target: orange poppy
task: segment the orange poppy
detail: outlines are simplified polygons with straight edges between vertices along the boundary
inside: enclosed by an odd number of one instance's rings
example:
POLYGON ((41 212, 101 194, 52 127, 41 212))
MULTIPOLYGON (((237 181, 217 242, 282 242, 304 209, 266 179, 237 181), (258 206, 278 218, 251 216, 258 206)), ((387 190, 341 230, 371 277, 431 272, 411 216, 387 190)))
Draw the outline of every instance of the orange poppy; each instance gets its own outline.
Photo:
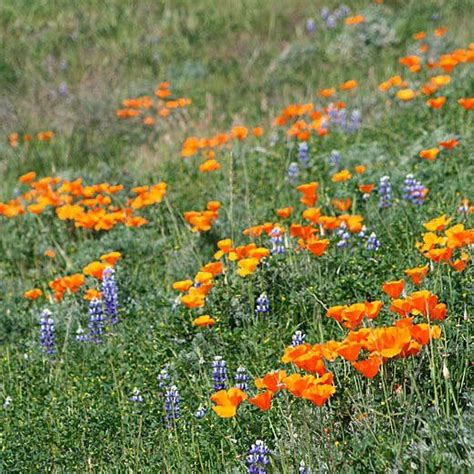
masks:
POLYGON ((237 409, 242 402, 248 398, 247 394, 238 388, 234 387, 227 390, 221 390, 215 393, 211 397, 211 399, 216 405, 212 407, 212 408, 217 415, 222 418, 230 418, 236 415, 237 409))
POLYGON ((211 327, 217 322, 211 316, 207 315, 203 315, 196 318, 192 321, 193 326, 202 327, 211 327))
POLYGON ((422 158, 432 161, 435 160, 440 150, 438 149, 440 148, 432 148, 424 150, 423 150, 419 152, 419 156, 422 158))
POLYGON ((248 401, 253 405, 259 408, 260 410, 265 411, 269 410, 271 408, 271 404, 273 396, 273 392, 269 390, 266 390, 265 392, 258 394, 254 397, 249 399, 248 401))
POLYGON ((24 292, 23 296, 27 299, 34 300, 40 297, 43 293, 41 289, 35 288, 24 292))
POLYGON ((434 109, 439 109, 444 105, 446 101, 446 97, 442 96, 434 98, 428 100, 426 103, 428 106, 434 109))
POLYGON ((412 282, 416 285, 420 285, 426 276, 428 272, 428 265, 407 269, 405 270, 405 274, 411 278, 412 282))
POLYGON ((389 281, 384 283, 383 286, 383 291, 392 299, 398 299, 401 294, 404 288, 404 282, 403 280, 399 280, 397 281, 389 281))
POLYGON ((281 208, 276 210, 277 215, 282 218, 285 219, 289 218, 291 215, 294 209, 293 207, 288 207, 284 208, 281 208))

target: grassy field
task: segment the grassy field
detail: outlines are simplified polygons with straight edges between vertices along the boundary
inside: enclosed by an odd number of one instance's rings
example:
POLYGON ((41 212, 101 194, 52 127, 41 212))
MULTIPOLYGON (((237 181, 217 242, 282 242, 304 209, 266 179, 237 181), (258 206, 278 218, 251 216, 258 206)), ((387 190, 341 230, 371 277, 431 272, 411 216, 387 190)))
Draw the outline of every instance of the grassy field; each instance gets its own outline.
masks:
POLYGON ((468 472, 473 469, 474 425, 472 319, 474 281, 471 263, 474 166, 472 157, 473 25, 469 0, 350 2, 251 0, 106 1, 4 0, 0 5, 0 177, 0 472, 171 472, 175 473, 468 472))

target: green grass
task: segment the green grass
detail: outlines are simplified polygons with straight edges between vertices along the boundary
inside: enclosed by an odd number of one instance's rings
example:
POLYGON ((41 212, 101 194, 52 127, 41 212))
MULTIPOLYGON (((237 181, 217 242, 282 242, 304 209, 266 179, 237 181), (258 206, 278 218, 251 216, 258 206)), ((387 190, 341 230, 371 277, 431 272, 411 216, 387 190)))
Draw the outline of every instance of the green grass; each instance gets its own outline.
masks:
MULTIPOLYGON (((243 364, 254 378, 286 366, 279 361, 295 330, 303 330, 311 344, 344 337, 347 331, 325 316, 325 307, 382 298, 381 283, 403 277, 404 269, 426 263, 415 246, 424 231, 422 223, 443 213, 455 216, 462 197, 473 200, 472 115, 459 107, 455 100, 473 95, 472 66, 465 64, 453 70, 451 83, 441 91, 449 100, 439 112, 427 109, 422 98, 403 105, 376 90, 378 83, 397 73, 413 83, 422 81, 402 68, 397 59, 413 51, 412 34, 445 25, 450 29, 440 43, 440 52, 468 47, 472 25, 468 1, 385 1, 381 7, 367 1, 346 2, 353 14, 363 13, 382 33, 359 35, 344 25, 329 31, 319 18, 322 6, 337 7, 333 2, 259 0, 224 1, 95 2, 5 0, 0 7, 0 32, 4 54, 0 59, 0 144, 1 201, 7 201, 18 191, 17 177, 28 171, 74 179, 82 176, 85 183, 122 183, 126 188, 165 180, 169 187, 165 202, 141 212, 151 223, 138 229, 119 226, 108 232, 82 231, 56 219, 54 211, 0 220, 0 465, 5 472, 245 472, 246 453, 257 438, 265 441, 271 450, 271 472, 296 473, 301 459, 316 472, 467 472, 473 467, 472 316, 474 281, 471 266, 459 274, 436 263, 423 284, 448 306, 448 318, 441 323, 443 337, 412 358, 389 361, 373 381, 362 378, 346 361, 330 364, 337 392, 322 409, 282 392, 267 413, 243 405, 234 420, 219 419, 211 410, 211 363, 216 354, 225 357, 231 376, 243 364), (361 86, 346 97, 349 109, 362 110, 362 129, 353 134, 334 132, 323 138, 311 138, 311 167, 302 169, 297 183, 320 181, 318 205, 329 214, 331 198, 350 196, 368 228, 377 234, 382 246, 375 255, 361 248, 337 250, 334 237, 327 252, 320 259, 301 251, 272 257, 250 277, 242 279, 232 269, 215 286, 202 312, 172 307, 177 294, 170 287, 174 281, 192 277, 212 256, 219 240, 231 236, 238 245, 251 242, 241 231, 248 226, 276 220, 275 208, 297 206, 293 221, 300 221, 299 193, 285 179, 289 163, 298 160, 296 146, 270 125, 274 117, 289 103, 315 101, 315 91, 355 78, 361 86), (124 255, 117 268, 121 323, 109 331, 102 346, 74 341, 77 325, 88 326, 87 304, 78 293, 59 303, 25 301, 22 292, 36 286, 48 292, 48 280, 80 271, 91 261, 114 249, 124 255), (181 119, 157 128, 155 135, 137 124, 119 122, 114 113, 124 98, 147 94, 162 80, 169 80, 177 94, 194 100, 181 119), (211 174, 198 173, 198 158, 180 159, 181 144, 188 135, 210 136, 237 123, 264 126, 266 135, 217 154, 223 168, 211 174), (342 167, 368 166, 360 182, 376 182, 384 175, 390 175, 396 196, 392 208, 379 210, 376 192, 365 205, 352 185, 331 183, 330 151, 339 149, 342 167), (182 398, 181 418, 172 429, 165 428, 162 396, 156 379, 166 363, 182 398), (218 220, 209 233, 193 234, 182 217, 184 211, 204 209, 209 199, 223 202, 218 220), (38 314, 45 306, 52 310, 56 323, 58 353, 52 358, 44 355, 39 344, 38 314), (425 204, 418 208, 403 201, 400 190, 406 173, 414 173, 430 191, 425 204), (417 152, 453 135, 461 138, 459 147, 434 162, 420 161, 417 152), (10 149, 6 136, 13 132, 37 134, 41 130, 55 130, 53 141, 10 149), (193 316, 207 313, 219 319, 209 332, 191 327, 193 316), (269 295, 271 310, 267 316, 254 315, 255 300, 263 291, 269 295), (135 387, 140 389, 146 402, 138 405, 128 401, 135 387), (317 18, 317 31, 309 36, 304 26, 308 17, 317 18), (209 409, 202 421, 193 417, 200 404, 209 409), (48 247, 57 250, 54 262, 42 256, 48 247), (57 92, 61 82, 68 85, 66 97, 57 92)), ((392 324, 394 317, 386 304, 376 324, 392 324)), ((268 247, 268 238, 257 241, 268 247)))

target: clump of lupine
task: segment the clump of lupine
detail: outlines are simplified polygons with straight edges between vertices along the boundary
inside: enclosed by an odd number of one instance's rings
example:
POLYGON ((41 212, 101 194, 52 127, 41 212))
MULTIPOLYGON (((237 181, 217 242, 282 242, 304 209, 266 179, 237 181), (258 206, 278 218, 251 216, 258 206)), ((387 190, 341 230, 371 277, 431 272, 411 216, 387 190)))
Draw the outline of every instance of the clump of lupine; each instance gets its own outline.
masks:
POLYGON ((270 236, 271 236, 270 240, 272 245, 271 249, 271 253, 274 255, 277 254, 281 254, 285 253, 285 248, 282 233, 280 229, 276 227, 271 231, 270 236))
POLYGON ((291 162, 288 168, 287 175, 287 179, 289 183, 294 184, 295 184, 299 174, 299 170, 298 163, 294 162, 291 162))
POLYGON ((298 150, 298 158, 301 165, 306 169, 309 165, 310 157, 309 151, 309 147, 308 143, 303 141, 303 142, 299 143, 298 150))
POLYGON ((104 319, 102 301, 96 298, 95 298, 90 301, 89 308, 89 317, 88 330, 89 328, 88 340, 98 344, 102 342, 102 338, 104 331, 104 319))
POLYGON ((164 397, 164 405, 166 424, 168 428, 171 428, 176 420, 180 419, 180 412, 181 398, 176 385, 171 385, 166 391, 164 397))
POLYGON ((299 345, 305 344, 306 334, 299 330, 298 330, 293 334, 292 339, 291 346, 295 347, 299 345))
POLYGON ((269 299, 266 293, 263 293, 257 298, 256 303, 255 312, 265 314, 269 312, 270 310, 270 304, 269 299))
POLYGON ((227 365, 225 360, 220 356, 215 356, 212 365, 212 370, 213 390, 218 391, 224 389, 226 384, 227 378, 227 365))
POLYGON ((340 165, 340 152, 336 150, 332 150, 330 154, 329 161, 330 165, 335 168, 338 168, 340 165))
POLYGON ((415 205, 421 205, 424 203, 428 190, 421 182, 415 179, 414 175, 408 174, 404 180, 403 189, 403 199, 408 201, 415 205))
POLYGON ((50 310, 46 309, 41 312, 39 324, 40 324, 40 343, 45 353, 50 355, 55 353, 55 323, 50 310))
POLYGON ((368 238, 366 244, 366 246, 367 250, 372 251, 376 251, 378 250, 380 246, 380 242, 374 232, 372 232, 368 238))
POLYGON ((251 447, 248 455, 246 460, 247 466, 247 472, 250 474, 266 474, 268 466, 270 462, 269 457, 269 450, 265 443, 261 440, 257 440, 251 447))
POLYGON ((392 202, 392 187, 391 182, 389 176, 384 176, 380 178, 378 187, 379 201, 379 208, 386 208, 391 206, 392 202))
POLYGON ((112 267, 108 267, 103 271, 102 290, 102 297, 105 309, 106 314, 110 319, 110 324, 116 324, 118 321, 118 288, 115 279, 115 271, 112 267))
POLYGON ((144 399, 139 388, 135 388, 130 398, 128 399, 132 402, 137 403, 143 403, 144 401, 144 399))
POLYGON ((238 367, 236 372, 235 379, 236 387, 243 391, 248 391, 249 387, 248 383, 250 379, 250 378, 245 367, 241 366, 239 367, 238 367))

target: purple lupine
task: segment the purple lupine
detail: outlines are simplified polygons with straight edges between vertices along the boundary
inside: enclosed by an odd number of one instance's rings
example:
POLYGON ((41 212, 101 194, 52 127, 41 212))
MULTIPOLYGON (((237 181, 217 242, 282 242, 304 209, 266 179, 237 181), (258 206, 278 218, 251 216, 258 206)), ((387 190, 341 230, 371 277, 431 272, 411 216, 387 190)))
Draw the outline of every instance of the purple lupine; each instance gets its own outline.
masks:
POLYGON ((249 389, 248 380, 249 382, 250 378, 245 367, 241 366, 239 367, 238 367, 236 372, 235 379, 236 387, 243 391, 248 391, 249 389))
POLYGON ((264 314, 269 312, 270 310, 270 303, 268 297, 266 293, 262 293, 256 300, 256 304, 255 311, 257 313, 262 313, 264 314))
POLYGON ((225 360, 220 356, 215 356, 212 364, 212 368, 213 390, 218 391, 224 389, 226 384, 227 378, 227 365, 225 360))
POLYGON ((351 236, 350 232, 347 231, 347 227, 345 223, 341 223, 341 224, 337 230, 336 233, 340 240, 335 245, 339 248, 343 248, 348 246, 351 236))
POLYGON ((291 346, 295 347, 301 345, 305 343, 306 334, 299 330, 298 330, 293 334, 292 339, 291 346))
POLYGON ((104 320, 102 300, 95 298, 90 301, 89 306, 89 321, 88 325, 89 333, 89 340, 97 344, 102 343, 102 336, 104 332, 104 320))
POLYGON ((334 12, 334 16, 338 19, 341 19, 349 15, 350 11, 349 7, 348 7, 344 4, 338 7, 334 12))
POLYGON ((115 271, 112 267, 108 267, 103 271, 102 290, 102 297, 105 309, 105 312, 110 319, 111 324, 115 324, 118 323, 118 288, 115 279, 115 271))
POLYGON ((199 407, 194 414, 195 418, 200 419, 204 418, 204 417, 207 413, 207 409, 201 405, 199 407))
POLYGON ((312 474, 312 472, 310 468, 306 466, 305 462, 302 460, 299 465, 298 472, 298 474, 312 474))
POLYGON ((269 452, 268 448, 263 441, 258 440, 252 445, 246 460, 247 466, 247 472, 250 474, 263 474, 267 473, 267 468, 270 462, 268 456, 269 452))
POLYGON ((332 167, 337 168, 340 166, 340 155, 339 151, 335 150, 332 150, 329 158, 329 162, 332 167))
POLYGON ((283 237, 280 229, 276 227, 270 232, 271 240, 270 238, 272 245, 271 252, 273 255, 277 254, 281 254, 285 253, 285 247, 283 243, 283 237))
POLYGON ((308 34, 313 34, 316 28, 316 23, 314 19, 312 18, 308 18, 306 21, 306 30, 308 34))
POLYGON ((158 384, 159 388, 163 390, 169 386, 171 379, 170 375, 168 371, 168 366, 164 366, 161 370, 157 378, 158 380, 158 384))
POLYGON ((380 178, 378 187, 379 201, 379 208, 387 208, 391 206, 392 194, 392 187, 389 176, 384 176, 380 178))
POLYGON ((129 401, 136 403, 143 403, 144 401, 144 399, 142 395, 141 396, 141 391, 137 388, 135 388, 132 393, 132 395, 129 399, 129 401))
POLYGON ((426 195, 428 191, 426 187, 411 174, 408 174, 404 180, 403 191, 403 199, 409 201, 415 205, 423 205, 426 195))
POLYGON ((287 179, 291 184, 295 184, 298 176, 299 174, 299 168, 297 163, 295 162, 291 162, 288 168, 287 175, 287 179))
POLYGON ((55 354, 55 326, 54 319, 51 317, 52 313, 48 309, 44 309, 40 315, 40 343, 43 348, 44 352, 48 354, 55 354))
POLYGON ((82 327, 79 326, 77 330, 76 331, 76 340, 80 342, 85 342, 89 340, 89 336, 82 327))
POLYGON ((306 169, 309 165, 310 156, 309 153, 309 147, 307 143, 307 142, 302 141, 304 142, 299 143, 298 148, 298 158, 301 165, 306 169))
POLYGON ((366 244, 366 246, 367 250, 372 251, 376 251, 378 250, 380 246, 380 242, 377 237, 375 233, 372 232, 368 238, 366 244))
POLYGON ((362 119, 361 112, 358 110, 353 110, 350 114, 348 123, 347 123, 346 127, 347 131, 352 132, 358 131, 361 126, 361 123, 362 119))
POLYGON ((180 410, 181 398, 177 388, 174 384, 167 389, 165 393, 164 405, 166 424, 169 429, 173 426, 174 421, 180 418, 180 410))

